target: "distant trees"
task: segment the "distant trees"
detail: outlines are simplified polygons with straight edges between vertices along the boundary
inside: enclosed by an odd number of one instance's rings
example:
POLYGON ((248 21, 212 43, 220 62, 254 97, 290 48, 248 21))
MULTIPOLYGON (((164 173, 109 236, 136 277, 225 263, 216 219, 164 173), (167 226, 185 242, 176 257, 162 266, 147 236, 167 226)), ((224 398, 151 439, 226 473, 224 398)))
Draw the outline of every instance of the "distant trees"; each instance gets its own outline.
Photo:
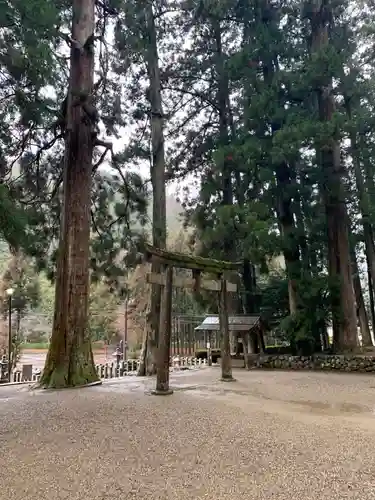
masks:
MULTIPOLYGON (((270 256, 284 255, 288 296, 287 321, 282 323, 295 340, 304 338, 317 348, 327 323, 333 324, 335 352, 355 351, 358 347, 357 317, 359 313, 363 341, 371 345, 367 318, 375 318, 373 294, 375 274, 375 214, 374 133, 375 99, 373 51, 374 16, 370 4, 354 2, 310 1, 271 2, 267 0, 228 2, 132 0, 100 2, 85 0, 66 3, 37 0, 31 3, 5 2, 0 11, 0 40, 4 49, 0 57, 0 234, 14 251, 24 251, 38 270, 56 283, 56 300, 48 299, 55 308, 51 349, 42 381, 45 386, 69 386, 95 379, 90 344, 90 330, 96 339, 105 328, 111 337, 111 311, 94 326, 89 318, 90 281, 107 286, 114 303, 122 294, 122 278, 136 263, 144 241, 149 235, 156 246, 165 247, 167 239, 165 196, 167 182, 174 181, 179 189, 187 222, 193 228, 197 251, 203 256, 235 260, 243 258, 265 270, 270 256), (151 236, 143 231, 147 218, 147 195, 153 190, 151 236), (364 273, 359 261, 366 255, 367 280, 356 279, 364 273), (122 145, 114 149, 102 134, 122 145), (113 27, 113 44, 106 43, 113 27), (144 166, 149 172, 144 179, 140 173, 144 166)), ((151 301, 150 330, 143 344, 148 373, 153 371, 158 335, 159 294, 155 288, 151 301)), ((243 309, 241 299, 233 300, 233 308, 243 309)))

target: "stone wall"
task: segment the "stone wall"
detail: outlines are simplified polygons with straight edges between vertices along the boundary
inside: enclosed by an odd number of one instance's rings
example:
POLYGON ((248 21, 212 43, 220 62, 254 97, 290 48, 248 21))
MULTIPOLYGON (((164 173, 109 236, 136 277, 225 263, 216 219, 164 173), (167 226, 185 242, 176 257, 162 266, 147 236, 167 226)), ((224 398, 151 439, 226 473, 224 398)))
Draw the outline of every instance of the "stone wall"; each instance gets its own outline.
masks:
POLYGON ((293 370, 322 370, 352 372, 375 372, 375 355, 330 355, 319 354, 312 356, 273 355, 251 355, 249 358, 249 369, 270 369, 293 370))

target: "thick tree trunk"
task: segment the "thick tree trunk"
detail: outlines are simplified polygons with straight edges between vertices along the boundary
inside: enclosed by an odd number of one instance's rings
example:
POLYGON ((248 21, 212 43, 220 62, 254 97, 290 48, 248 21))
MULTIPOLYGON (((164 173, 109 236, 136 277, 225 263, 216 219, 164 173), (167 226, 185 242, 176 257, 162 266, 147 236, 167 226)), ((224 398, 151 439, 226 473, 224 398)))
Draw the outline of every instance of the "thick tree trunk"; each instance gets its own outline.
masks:
POLYGON ((297 287, 300 271, 299 248, 296 239, 296 231, 292 209, 292 202, 290 194, 290 180, 288 172, 288 166, 284 164, 278 166, 276 170, 278 185, 278 190, 280 193, 280 197, 278 211, 279 223, 280 223, 284 249, 283 251, 286 267, 288 279, 289 309, 292 315, 297 312, 298 302, 298 294, 297 287))
POLYGON ((370 270, 370 264, 369 266, 368 256, 366 255, 367 277, 368 282, 369 302, 372 325, 372 330, 375 334, 375 311, 374 296, 374 292, 372 278, 370 270))
POLYGON ((371 283, 374 284, 375 282, 375 252, 374 237, 371 225, 364 221, 363 223, 365 246, 366 257, 368 266, 369 274, 371 277, 371 283))
MULTIPOLYGON (((370 279, 369 283, 375 283, 375 252, 374 233, 370 218, 370 213, 369 198, 362 172, 358 145, 357 140, 357 134, 355 129, 351 129, 350 134, 351 152, 358 196, 360 209, 361 213, 366 257, 370 279)), ((345 94, 345 108, 350 121, 352 118, 352 110, 351 101, 345 94)), ((370 335, 371 345, 373 344, 370 335)))
MULTIPOLYGON (((216 19, 213 23, 213 34, 216 46, 216 53, 215 62, 217 78, 217 101, 219 117, 219 129, 220 145, 224 150, 225 154, 221 167, 222 172, 222 206, 231 207, 233 203, 232 169, 230 164, 232 160, 228 156, 228 151, 225 150, 228 146, 229 142, 229 135, 228 131, 229 119, 227 106, 228 100, 228 86, 227 77, 224 66, 224 55, 222 51, 222 38, 220 22, 216 19)), ((231 260, 233 256, 233 238, 229 238, 225 233, 223 241, 224 256, 226 260, 231 260)))
POLYGON ((221 381, 233 381, 235 380, 232 375, 232 369, 230 347, 230 337, 228 317, 227 292, 226 279, 222 277, 221 282, 221 289, 219 299, 219 319, 220 323, 221 345, 221 381))
POLYGON ((305 219, 303 211, 303 203, 302 198, 300 193, 300 189, 303 184, 303 176, 301 175, 297 181, 296 165, 291 166, 291 167, 291 179, 298 187, 295 191, 294 201, 292 211, 295 215, 296 221, 295 227, 297 236, 296 242, 298 246, 300 251, 300 255, 302 262, 303 272, 311 272, 311 264, 309 258, 309 250, 307 242, 307 229, 305 223, 305 219))
POLYGON ((322 347, 323 351, 327 351, 330 347, 328 332, 326 328, 322 333, 322 347))
MULTIPOLYGON (((248 259, 244 259, 244 265, 242 275, 243 276, 244 292, 245 296, 243 301, 244 307, 244 312, 249 315, 254 314, 260 314, 260 304, 256 290, 256 283, 255 266, 251 264, 248 259)), ((253 354, 259 353, 260 349, 259 340, 258 336, 252 329, 246 336, 247 339, 248 353, 253 354)))
MULTIPOLYGON (((348 220, 342 174, 344 168, 341 163, 340 146, 335 133, 331 136, 320 142, 318 147, 322 172, 321 190, 325 207, 328 231, 329 275, 332 288, 332 306, 334 338, 334 351, 353 351, 358 346, 355 305, 353 287, 348 229, 348 220)), ((322 5, 318 2, 314 4, 314 10, 310 14, 312 35, 311 42, 311 53, 316 55, 322 52, 329 46, 328 26, 328 5, 322 5)), ((324 123, 331 122, 336 107, 332 93, 332 86, 331 77, 323 78, 316 92, 320 120, 324 123)))
POLYGON ((144 336, 140 356, 140 362, 137 375, 139 376, 143 376, 147 375, 150 376, 156 373, 156 365, 155 344, 153 340, 152 324, 151 319, 151 310, 152 290, 150 285, 145 285, 149 288, 148 293, 149 295, 145 312, 144 336))
POLYGON ((277 182, 276 187, 277 187, 278 197, 276 209, 278 218, 278 224, 282 240, 283 252, 288 280, 289 311, 291 315, 297 313, 298 303, 298 292, 297 288, 301 270, 300 267, 300 255, 296 232, 296 228, 293 214, 292 201, 290 194, 291 182, 289 174, 289 167, 286 162, 275 165, 275 170, 277 182))
POLYGON ((156 384, 156 389, 152 394, 159 395, 169 395, 173 393, 169 386, 170 353, 170 348, 172 328, 172 306, 173 284, 173 267, 167 266, 165 273, 165 286, 163 292, 163 298, 161 303, 160 318, 160 336, 158 348, 157 373, 156 384))
POLYGON ((98 381, 98 377, 95 369, 88 326, 89 259, 92 154, 94 145, 93 125, 84 109, 84 104, 91 105, 94 70, 93 42, 95 27, 95 0, 73 0, 72 36, 70 81, 67 106, 64 175, 64 198, 57 272, 55 299, 55 309, 51 342, 40 384, 45 387, 58 388, 83 385, 98 381))
MULTIPOLYGON (((212 32, 215 43, 215 66, 217 82, 217 93, 216 98, 219 117, 219 146, 224 150, 224 157, 219 167, 221 172, 222 190, 222 206, 229 210, 233 205, 232 165, 233 159, 230 159, 230 154, 228 150, 229 142, 229 129, 230 115, 228 106, 229 102, 229 97, 228 78, 225 69, 225 55, 222 48, 222 30, 219 19, 213 19, 212 24, 212 32)), ((236 259, 234 243, 234 239, 229 233, 231 232, 225 232, 223 236, 223 258, 228 261, 236 259)), ((229 313, 237 313, 239 308, 239 298, 237 294, 232 294, 225 299, 229 313)), ((237 277, 230 273, 225 273, 225 278, 234 282, 238 281, 237 277)), ((229 363, 231 359, 229 355, 229 363)))
MULTIPOLYGON (((365 248, 368 277, 368 283, 371 313, 373 329, 375 333, 375 314, 374 297, 375 275, 375 241, 373 227, 371 223, 368 220, 363 222, 364 232, 365 248)), ((372 165, 366 162, 365 169, 365 178, 364 187, 365 193, 371 196, 375 193, 375 190, 372 173, 372 165)), ((367 196, 367 202, 369 202, 369 198, 367 196)))
MULTIPOLYGON (((373 226, 368 215, 372 212, 372 205, 371 201, 375 193, 375 189, 373 173, 373 164, 366 159, 364 163, 364 176, 360 178, 362 182, 363 186, 365 217, 363 218, 364 238, 368 271, 371 276, 372 288, 375 284, 375 236, 373 226)), ((375 318, 374 320, 374 328, 375 326, 375 318)))
POLYGON ((351 249, 351 253, 353 276, 353 284, 356 302, 356 306, 359 323, 362 339, 362 346, 366 347, 373 346, 372 341, 369 322, 367 311, 365 305, 360 278, 359 270, 354 246, 352 244, 351 249))
POLYGON ((353 266, 353 283, 356 301, 359 322, 362 339, 362 346, 366 347, 373 346, 372 341, 369 323, 368 317, 364 301, 358 266, 356 256, 353 250, 352 260, 353 266))
MULTIPOLYGON (((153 211, 152 234, 153 246, 162 249, 166 248, 166 190, 164 132, 164 124, 161 91, 161 86, 159 62, 155 21, 151 2, 147 1, 144 8, 145 24, 145 30, 147 34, 145 56, 149 82, 149 95, 151 118, 152 159, 151 172, 151 177, 153 193, 153 211)), ((147 330, 148 334, 144 337, 142 353, 144 357, 141 361, 142 370, 139 371, 139 375, 154 375, 156 371, 156 362, 159 338, 159 320, 161 300, 161 290, 159 285, 152 285, 151 308, 149 319, 151 324, 147 330)), ((162 269, 155 260, 152 264, 152 273, 159 273, 162 269)))

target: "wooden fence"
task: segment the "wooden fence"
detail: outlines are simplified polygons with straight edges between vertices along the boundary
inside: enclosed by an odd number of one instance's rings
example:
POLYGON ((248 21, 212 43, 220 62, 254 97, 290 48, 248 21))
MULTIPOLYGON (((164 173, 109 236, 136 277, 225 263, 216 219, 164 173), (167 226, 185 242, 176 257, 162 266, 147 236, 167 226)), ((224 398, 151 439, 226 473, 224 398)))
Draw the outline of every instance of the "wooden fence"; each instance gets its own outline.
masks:
MULTIPOLYGON (((131 359, 126 361, 122 361, 118 363, 114 362, 96 365, 97 372, 100 379, 109 379, 136 375, 139 367, 140 361, 137 359, 131 359)), ((199 369, 207 366, 207 359, 200 359, 193 357, 175 357, 172 357, 170 363, 171 371, 176 371, 194 369, 199 369)), ((35 382, 39 381, 41 374, 39 373, 32 373, 31 378, 26 376, 20 371, 18 370, 13 372, 11 377, 12 383, 18 383, 35 382)))

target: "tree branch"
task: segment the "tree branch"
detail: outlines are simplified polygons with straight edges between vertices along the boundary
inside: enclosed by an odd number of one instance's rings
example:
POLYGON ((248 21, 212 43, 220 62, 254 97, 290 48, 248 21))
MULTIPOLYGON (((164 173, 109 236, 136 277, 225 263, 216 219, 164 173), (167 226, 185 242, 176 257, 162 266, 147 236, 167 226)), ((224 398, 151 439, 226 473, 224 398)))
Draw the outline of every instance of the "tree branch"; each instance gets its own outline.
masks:
POLYGON ((104 161, 108 151, 113 152, 113 146, 111 142, 109 142, 103 141, 99 139, 95 139, 94 147, 104 147, 105 149, 101 155, 98 161, 93 165, 92 169, 92 173, 95 173, 99 167, 104 161))
POLYGON ((118 16, 119 14, 119 12, 114 8, 109 5, 108 4, 108 0, 107 1, 107 2, 99 0, 95 0, 95 4, 96 6, 101 8, 104 12, 106 14, 114 16, 118 16))

